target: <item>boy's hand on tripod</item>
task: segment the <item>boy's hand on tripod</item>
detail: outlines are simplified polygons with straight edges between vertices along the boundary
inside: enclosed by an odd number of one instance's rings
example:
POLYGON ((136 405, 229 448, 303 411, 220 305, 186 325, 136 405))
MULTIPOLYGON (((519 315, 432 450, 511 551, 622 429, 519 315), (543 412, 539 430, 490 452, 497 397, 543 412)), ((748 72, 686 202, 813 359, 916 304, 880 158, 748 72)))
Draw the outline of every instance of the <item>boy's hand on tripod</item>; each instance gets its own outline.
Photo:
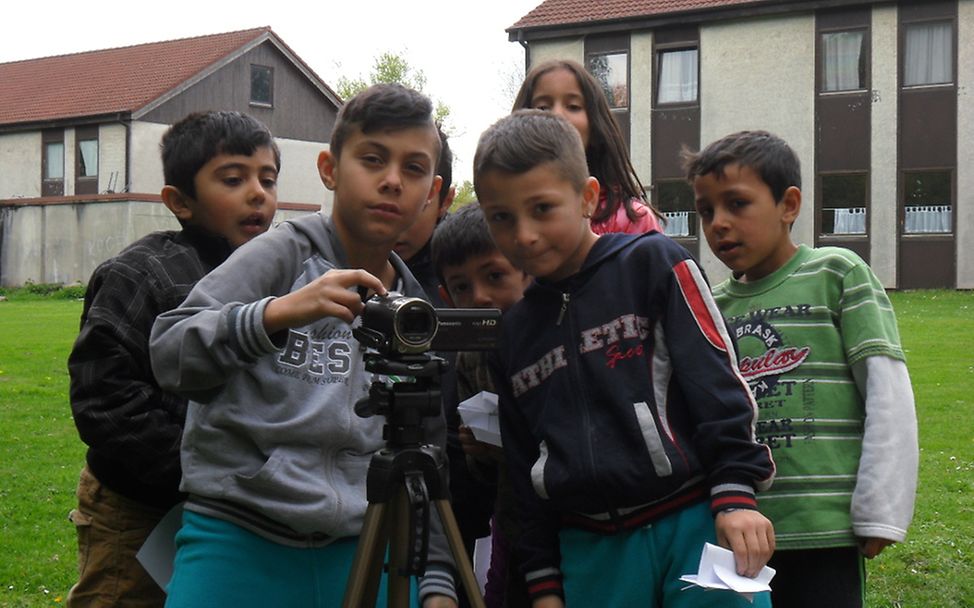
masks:
POLYGON ((423 608, 457 608, 457 603, 450 597, 442 595, 431 595, 426 597, 423 603, 423 608))
POLYGON ((382 295, 386 295, 386 290, 380 279, 362 269, 333 269, 296 291, 272 300, 264 310, 264 326, 268 335, 293 327, 299 327, 329 316, 351 323, 364 307, 361 296, 351 288, 361 287, 382 295))

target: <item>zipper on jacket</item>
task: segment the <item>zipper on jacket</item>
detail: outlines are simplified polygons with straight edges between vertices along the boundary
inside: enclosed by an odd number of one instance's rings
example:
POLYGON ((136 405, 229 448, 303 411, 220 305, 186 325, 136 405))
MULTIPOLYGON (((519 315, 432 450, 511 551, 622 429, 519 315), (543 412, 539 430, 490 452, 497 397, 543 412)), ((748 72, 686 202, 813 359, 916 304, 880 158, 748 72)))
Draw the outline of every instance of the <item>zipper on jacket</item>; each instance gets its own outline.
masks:
POLYGON ((570 294, 567 292, 562 292, 562 303, 556 323, 556 327, 561 325, 562 322, 567 311, 570 299, 570 294))

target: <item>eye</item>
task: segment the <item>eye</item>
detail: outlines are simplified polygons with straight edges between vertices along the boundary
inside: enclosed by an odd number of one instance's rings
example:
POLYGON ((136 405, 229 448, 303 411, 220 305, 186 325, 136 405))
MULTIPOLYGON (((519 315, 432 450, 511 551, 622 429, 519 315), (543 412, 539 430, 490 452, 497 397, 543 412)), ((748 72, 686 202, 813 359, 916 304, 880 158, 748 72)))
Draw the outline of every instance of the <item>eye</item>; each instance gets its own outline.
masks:
POLYGON ((264 187, 269 189, 276 188, 277 182, 277 178, 261 178, 261 182, 264 187))
POLYGON ((243 181, 241 177, 236 175, 227 175, 222 178, 222 182, 226 185, 232 187, 240 185, 243 181))
POLYGON ((406 163, 405 170, 413 174, 425 177, 429 172, 427 168, 424 164, 418 163, 406 163))
POLYGON ((372 166, 379 166, 383 163, 383 159, 379 156, 374 154, 365 154, 360 157, 362 162, 367 165, 372 166))
POLYGON ((487 276, 489 283, 501 283, 507 278, 507 273, 503 271, 490 271, 487 276))
POLYGON ((742 209, 749 205, 750 201, 743 199, 736 199, 731 202, 731 207, 735 209, 742 209))
POLYGON ((713 214, 712 208, 708 207, 698 207, 697 212, 698 216, 704 221, 708 221, 712 218, 713 214))
POLYGON ((495 211, 484 215, 488 222, 494 224, 510 222, 513 216, 509 213, 504 211, 495 211))
POLYGON ((546 103, 538 103, 533 106, 533 109, 536 109, 546 111, 550 111, 551 109, 551 105, 546 103))
POLYGON ((535 216, 541 216, 546 214, 550 212, 555 206, 550 203, 542 202, 534 205, 532 209, 535 216))
POLYGON ((451 285, 447 290, 453 294, 461 294, 466 292, 469 288, 469 284, 464 282, 459 282, 451 285))

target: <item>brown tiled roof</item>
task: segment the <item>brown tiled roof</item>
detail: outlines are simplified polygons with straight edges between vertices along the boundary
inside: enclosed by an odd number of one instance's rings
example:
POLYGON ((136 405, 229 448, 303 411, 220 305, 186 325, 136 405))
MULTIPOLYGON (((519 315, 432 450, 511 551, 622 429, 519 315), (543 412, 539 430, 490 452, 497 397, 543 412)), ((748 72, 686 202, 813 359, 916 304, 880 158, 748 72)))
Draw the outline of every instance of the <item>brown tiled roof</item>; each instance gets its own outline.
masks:
POLYGON ((269 26, 254 29, 124 47, 5 63, 0 63, 0 84, 3 90, 0 100, 0 125, 33 122, 136 111, 218 61, 270 31, 269 26))
POLYGON ((507 31, 550 26, 573 25, 646 17, 745 5, 761 5, 768 4, 773 0, 576 0, 546 0, 509 28, 507 31))

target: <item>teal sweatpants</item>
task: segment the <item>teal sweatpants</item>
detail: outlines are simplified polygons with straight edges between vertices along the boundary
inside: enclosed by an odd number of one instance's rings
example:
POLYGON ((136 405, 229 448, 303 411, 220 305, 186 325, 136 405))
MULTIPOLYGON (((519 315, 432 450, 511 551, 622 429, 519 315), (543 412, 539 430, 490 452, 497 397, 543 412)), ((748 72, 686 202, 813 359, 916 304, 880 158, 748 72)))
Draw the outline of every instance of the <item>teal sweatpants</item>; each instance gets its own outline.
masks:
POLYGON ((560 532, 561 564, 567 608, 598 606, 615 606, 631 608, 767 608, 771 606, 769 593, 756 594, 753 604, 737 593, 726 590, 705 590, 678 579, 685 574, 696 574, 704 542, 716 543, 714 521, 706 502, 689 507, 642 528, 611 536, 601 535, 576 529, 565 528, 560 532))
MULTIPOLYGON (((176 537, 176 553, 173 576, 167 588, 166 608, 210 608, 214 606, 231 606, 235 608, 331 608, 341 606, 357 543, 358 537, 341 539, 323 547, 305 548, 289 547, 272 542, 229 522, 185 510, 182 527, 176 537)), ((382 575, 377 606, 386 606, 386 575, 382 575)), ((415 580, 410 600, 413 608, 418 605, 415 580)))

